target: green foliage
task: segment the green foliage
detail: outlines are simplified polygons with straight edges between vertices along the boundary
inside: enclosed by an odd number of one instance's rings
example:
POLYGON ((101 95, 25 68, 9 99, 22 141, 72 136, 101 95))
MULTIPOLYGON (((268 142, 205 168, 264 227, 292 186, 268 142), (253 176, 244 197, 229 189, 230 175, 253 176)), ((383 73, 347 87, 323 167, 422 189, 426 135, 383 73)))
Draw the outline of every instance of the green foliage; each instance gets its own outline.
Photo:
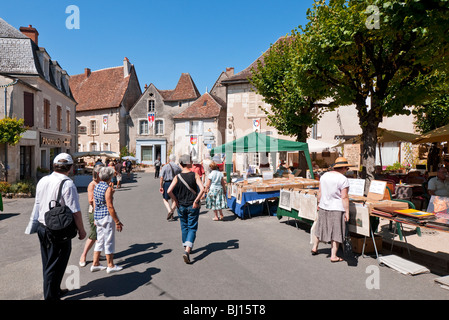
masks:
POLYGON ((28 194, 35 195, 35 190, 36 190, 34 182, 30 180, 24 180, 11 184, 7 182, 0 182, 0 193, 4 194, 9 193, 23 193, 28 194))
POLYGON ((441 79, 441 74, 448 72, 449 38, 449 1, 425 0, 377 0, 373 1, 353 0, 330 0, 328 1, 316 1, 313 7, 308 12, 309 23, 302 29, 309 39, 306 51, 313 61, 311 66, 317 77, 321 77, 333 90, 332 98, 341 105, 355 104, 362 132, 363 147, 362 154, 364 166, 371 178, 374 171, 374 161, 377 138, 377 129, 384 117, 411 113, 409 106, 421 105, 437 94, 435 87, 441 79), (367 22, 374 16, 378 21, 377 26, 367 22), (367 10, 370 5, 375 5, 379 12, 367 10), (371 100, 371 105, 366 104, 368 96, 371 100))
POLYGON ((22 134, 28 129, 24 125, 24 119, 8 118, 4 118, 0 120, 0 143, 12 145, 16 145, 20 140, 22 134))
POLYGON ((269 125, 274 127, 282 134, 296 137, 298 141, 307 141, 307 129, 317 123, 324 111, 332 107, 317 103, 331 94, 323 82, 309 73, 309 61, 305 47, 307 39, 293 30, 291 35, 281 38, 274 44, 269 49, 258 62, 257 67, 252 69, 252 75, 249 80, 266 103, 270 105, 269 109, 260 108, 266 113, 269 125))

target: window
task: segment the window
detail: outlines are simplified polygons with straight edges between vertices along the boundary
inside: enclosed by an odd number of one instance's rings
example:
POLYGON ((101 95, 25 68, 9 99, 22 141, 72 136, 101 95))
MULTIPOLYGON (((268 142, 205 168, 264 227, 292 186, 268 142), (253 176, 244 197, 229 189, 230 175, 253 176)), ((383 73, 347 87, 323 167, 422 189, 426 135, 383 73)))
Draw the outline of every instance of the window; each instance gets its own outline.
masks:
POLYGON ((142 146, 141 149, 141 155, 142 161, 152 161, 153 159, 153 146, 142 146))
POLYGON ((57 131, 62 131, 62 108, 61 106, 57 106, 57 131))
POLYGON ((139 120, 139 134, 142 135, 147 135, 149 133, 148 128, 148 120, 139 120))
POLYGON ((66 112, 66 129, 69 134, 71 131, 71 125, 70 116, 70 112, 68 109, 66 112))
POLYGON ((44 127, 45 129, 49 129, 50 127, 50 101, 46 99, 44 99, 44 127))
POLYGON ((199 125, 198 121, 191 121, 190 126, 190 134, 198 134, 199 130, 199 125))
POLYGON ((154 112, 155 110, 155 101, 153 100, 148 100, 148 112, 154 112))
POLYGON ((164 133, 164 124, 163 120, 156 120, 155 123, 155 134, 158 135, 163 135, 164 133))
POLYGON ((90 134, 92 135, 96 135, 97 133, 97 126, 96 122, 98 121, 94 120, 91 120, 90 123, 90 134))
POLYGON ((111 151, 110 148, 110 143, 105 142, 104 144, 103 142, 103 149, 101 150, 106 151, 111 151))
POLYGON ((92 142, 91 144, 90 142, 90 151, 99 151, 97 147, 97 143, 96 142, 92 142))
POLYGON ((34 125, 34 93, 24 92, 24 125, 29 127, 33 127, 34 125))

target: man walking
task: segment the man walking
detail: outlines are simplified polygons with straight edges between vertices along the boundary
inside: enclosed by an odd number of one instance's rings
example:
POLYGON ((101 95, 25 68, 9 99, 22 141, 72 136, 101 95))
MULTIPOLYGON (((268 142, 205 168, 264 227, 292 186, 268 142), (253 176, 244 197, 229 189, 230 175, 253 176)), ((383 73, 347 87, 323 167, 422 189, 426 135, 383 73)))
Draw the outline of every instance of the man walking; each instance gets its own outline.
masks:
POLYGON ((49 209, 49 203, 55 200, 58 200, 62 206, 65 205, 69 207, 73 213, 74 218, 80 240, 84 239, 86 235, 83 223, 77 190, 72 180, 67 177, 72 168, 73 161, 70 155, 66 153, 60 153, 54 159, 53 165, 54 169, 53 173, 42 178, 38 183, 36 189, 35 204, 31 215, 30 222, 25 232, 29 234, 37 232, 40 243, 43 272, 43 288, 45 300, 58 300, 69 290, 61 290, 60 286, 70 257, 72 246, 71 239, 60 243, 50 241, 49 234, 45 224, 45 214, 49 209), (60 183, 67 178, 69 180, 64 183, 61 195, 61 199, 57 199, 60 183))
POLYGON ((169 204, 170 197, 167 192, 170 185, 175 176, 181 172, 181 168, 175 163, 176 156, 172 154, 169 158, 170 162, 163 166, 161 170, 160 177, 160 192, 162 195, 164 204, 166 207, 168 212, 167 219, 169 221, 173 221, 173 214, 176 208, 176 203, 172 202, 172 205, 169 204))

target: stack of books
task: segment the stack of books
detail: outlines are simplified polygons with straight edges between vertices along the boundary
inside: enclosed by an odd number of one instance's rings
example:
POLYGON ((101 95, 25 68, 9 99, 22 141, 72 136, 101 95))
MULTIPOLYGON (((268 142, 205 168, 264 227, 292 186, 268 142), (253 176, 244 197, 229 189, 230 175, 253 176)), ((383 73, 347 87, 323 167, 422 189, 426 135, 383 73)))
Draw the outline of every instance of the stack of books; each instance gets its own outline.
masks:
POLYGON ((414 209, 406 209, 402 210, 395 210, 396 216, 395 220, 399 222, 424 225, 426 224, 430 221, 435 219, 435 214, 433 213, 423 211, 414 209))

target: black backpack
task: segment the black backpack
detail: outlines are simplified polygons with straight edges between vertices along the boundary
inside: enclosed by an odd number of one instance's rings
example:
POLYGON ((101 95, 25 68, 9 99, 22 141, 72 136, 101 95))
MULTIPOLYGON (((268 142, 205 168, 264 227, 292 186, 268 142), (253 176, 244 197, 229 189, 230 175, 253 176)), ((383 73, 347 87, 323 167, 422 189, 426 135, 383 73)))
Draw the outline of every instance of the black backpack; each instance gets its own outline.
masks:
POLYGON ((51 243, 60 243, 71 240, 73 238, 77 235, 77 229, 73 215, 72 211, 67 205, 61 206, 60 202, 62 193, 62 189, 65 182, 70 179, 65 179, 60 183, 58 195, 56 200, 50 201, 49 206, 50 210, 45 213, 45 221, 48 237, 51 243), (55 202, 55 204, 52 208, 52 202, 55 202))

